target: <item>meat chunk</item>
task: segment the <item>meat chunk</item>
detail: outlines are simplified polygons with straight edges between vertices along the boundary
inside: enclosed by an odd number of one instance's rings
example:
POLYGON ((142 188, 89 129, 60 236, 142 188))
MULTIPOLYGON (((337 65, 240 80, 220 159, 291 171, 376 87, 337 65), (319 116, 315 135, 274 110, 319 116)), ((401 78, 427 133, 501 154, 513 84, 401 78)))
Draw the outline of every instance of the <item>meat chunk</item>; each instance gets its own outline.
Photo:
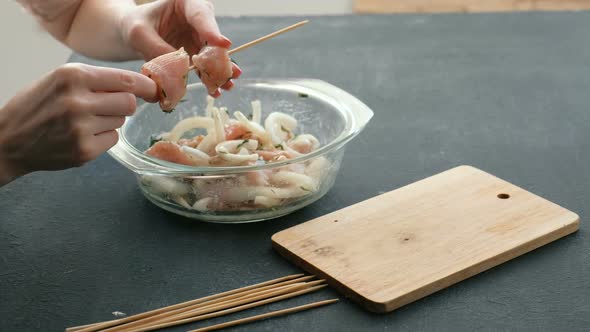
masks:
POLYGON ((206 46, 197 54, 192 56, 192 61, 198 76, 206 87, 209 94, 214 94, 216 90, 231 79, 233 73, 231 60, 228 53, 228 49, 220 47, 210 46, 206 46))
POLYGON ((181 151, 180 146, 175 143, 166 141, 161 141, 156 143, 146 151, 146 154, 156 158, 170 162, 175 163, 192 166, 196 164, 191 158, 181 151))
POLYGON ((186 89, 189 69, 190 65, 190 57, 183 47, 179 50, 159 56, 144 64, 141 69, 141 73, 149 77, 154 80, 158 87, 159 102, 161 109, 165 112, 171 112, 186 93, 186 89))
POLYGON ((252 138, 252 132, 246 127, 239 123, 236 124, 226 125, 225 130, 225 139, 228 140, 244 139, 248 139, 252 138))

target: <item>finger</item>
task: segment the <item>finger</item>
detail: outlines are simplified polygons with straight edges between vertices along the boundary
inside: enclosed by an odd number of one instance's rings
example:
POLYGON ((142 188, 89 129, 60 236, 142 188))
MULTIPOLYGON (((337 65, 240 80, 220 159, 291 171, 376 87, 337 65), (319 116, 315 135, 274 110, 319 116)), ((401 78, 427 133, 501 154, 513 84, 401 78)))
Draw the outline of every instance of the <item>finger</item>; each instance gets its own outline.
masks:
POLYGON ((201 45, 207 44, 227 48, 231 47, 231 41, 226 37, 221 34, 217 23, 215 17, 213 6, 210 2, 205 0, 192 1, 186 0, 184 3, 185 16, 187 21, 197 32, 200 40, 199 41, 201 45))
POLYGON ((88 147, 84 150, 86 151, 85 155, 86 159, 91 160, 96 158, 108 150, 116 144, 118 140, 118 134, 115 130, 111 130, 92 136, 88 141, 88 147))
POLYGON ((135 95, 127 92, 105 92, 101 93, 94 93, 87 97, 88 112, 93 115, 100 116, 130 116, 134 114, 136 109, 137 103, 135 95))
POLYGON ((158 56, 175 51, 176 49, 165 41, 154 29, 148 26, 139 25, 131 30, 129 34, 130 46, 143 54, 145 60, 149 61, 158 56))
POLYGON ((214 93, 210 94, 213 98, 218 98, 221 94, 220 90, 218 89, 216 89, 214 93))
POLYGON ((112 68, 100 67, 91 67, 87 80, 87 85, 92 91, 99 92, 126 92, 131 93, 138 97, 142 98, 147 101, 154 101, 158 100, 157 87, 156 83, 151 79, 144 75, 131 71, 112 68))
POLYGON ((233 63, 232 66, 232 78, 235 79, 239 77, 242 73, 242 71, 240 67, 237 64, 233 63))
POLYGON ((125 120, 125 116, 94 116, 91 120, 90 128, 93 135, 98 135, 110 131, 115 130, 123 126, 125 120))
POLYGON ((234 87, 234 83, 230 80, 229 81, 222 85, 221 88, 221 89, 228 90, 228 91, 232 89, 234 87))

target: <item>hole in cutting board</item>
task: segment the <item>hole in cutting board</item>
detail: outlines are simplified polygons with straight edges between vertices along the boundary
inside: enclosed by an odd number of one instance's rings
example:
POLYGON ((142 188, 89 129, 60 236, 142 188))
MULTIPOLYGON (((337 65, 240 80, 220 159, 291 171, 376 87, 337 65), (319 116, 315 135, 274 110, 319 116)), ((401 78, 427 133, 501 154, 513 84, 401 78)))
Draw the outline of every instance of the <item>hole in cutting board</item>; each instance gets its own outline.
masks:
POLYGON ((510 198, 510 195, 505 193, 501 193, 496 196, 500 199, 506 199, 510 198))

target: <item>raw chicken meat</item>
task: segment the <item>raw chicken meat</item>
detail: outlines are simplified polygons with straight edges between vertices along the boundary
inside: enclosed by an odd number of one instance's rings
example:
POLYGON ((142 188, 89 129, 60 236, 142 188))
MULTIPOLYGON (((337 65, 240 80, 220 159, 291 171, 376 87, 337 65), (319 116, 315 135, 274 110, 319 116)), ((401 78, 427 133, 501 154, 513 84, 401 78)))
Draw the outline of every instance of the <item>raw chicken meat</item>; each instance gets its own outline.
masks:
POLYGON ((192 166, 196 163, 182 151, 179 145, 175 143, 166 141, 161 141, 156 143, 146 151, 146 154, 156 158, 170 162, 175 163, 192 166))
POLYGON ((193 55, 192 60, 196 72, 199 77, 207 89, 209 94, 213 95, 219 87, 220 87, 231 79, 233 74, 232 63, 228 53, 228 49, 220 47, 210 46, 205 46, 197 55, 193 55))
POLYGON ((248 128, 239 123, 235 124, 228 125, 224 128, 225 134, 225 140, 247 139, 251 139, 252 137, 252 132, 248 130, 248 128))
POLYGON ((159 102, 161 109, 165 112, 172 112, 175 107, 185 94, 186 90, 190 61, 190 57, 183 47, 179 50, 159 56, 144 64, 141 69, 141 73, 149 77, 154 80, 158 87, 159 102))

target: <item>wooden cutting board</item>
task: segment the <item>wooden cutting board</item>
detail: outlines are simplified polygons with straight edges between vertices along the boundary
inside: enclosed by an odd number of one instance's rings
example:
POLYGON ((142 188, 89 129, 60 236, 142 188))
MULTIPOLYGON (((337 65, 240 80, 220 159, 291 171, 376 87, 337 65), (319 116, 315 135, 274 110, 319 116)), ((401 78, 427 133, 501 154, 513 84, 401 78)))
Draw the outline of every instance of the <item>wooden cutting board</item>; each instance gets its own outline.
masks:
POLYGON ((329 284, 371 311, 388 312, 491 268, 578 230, 580 218, 576 214, 507 182, 470 166, 461 166, 277 233, 272 237, 273 247, 283 256, 309 272, 328 280, 329 284))

